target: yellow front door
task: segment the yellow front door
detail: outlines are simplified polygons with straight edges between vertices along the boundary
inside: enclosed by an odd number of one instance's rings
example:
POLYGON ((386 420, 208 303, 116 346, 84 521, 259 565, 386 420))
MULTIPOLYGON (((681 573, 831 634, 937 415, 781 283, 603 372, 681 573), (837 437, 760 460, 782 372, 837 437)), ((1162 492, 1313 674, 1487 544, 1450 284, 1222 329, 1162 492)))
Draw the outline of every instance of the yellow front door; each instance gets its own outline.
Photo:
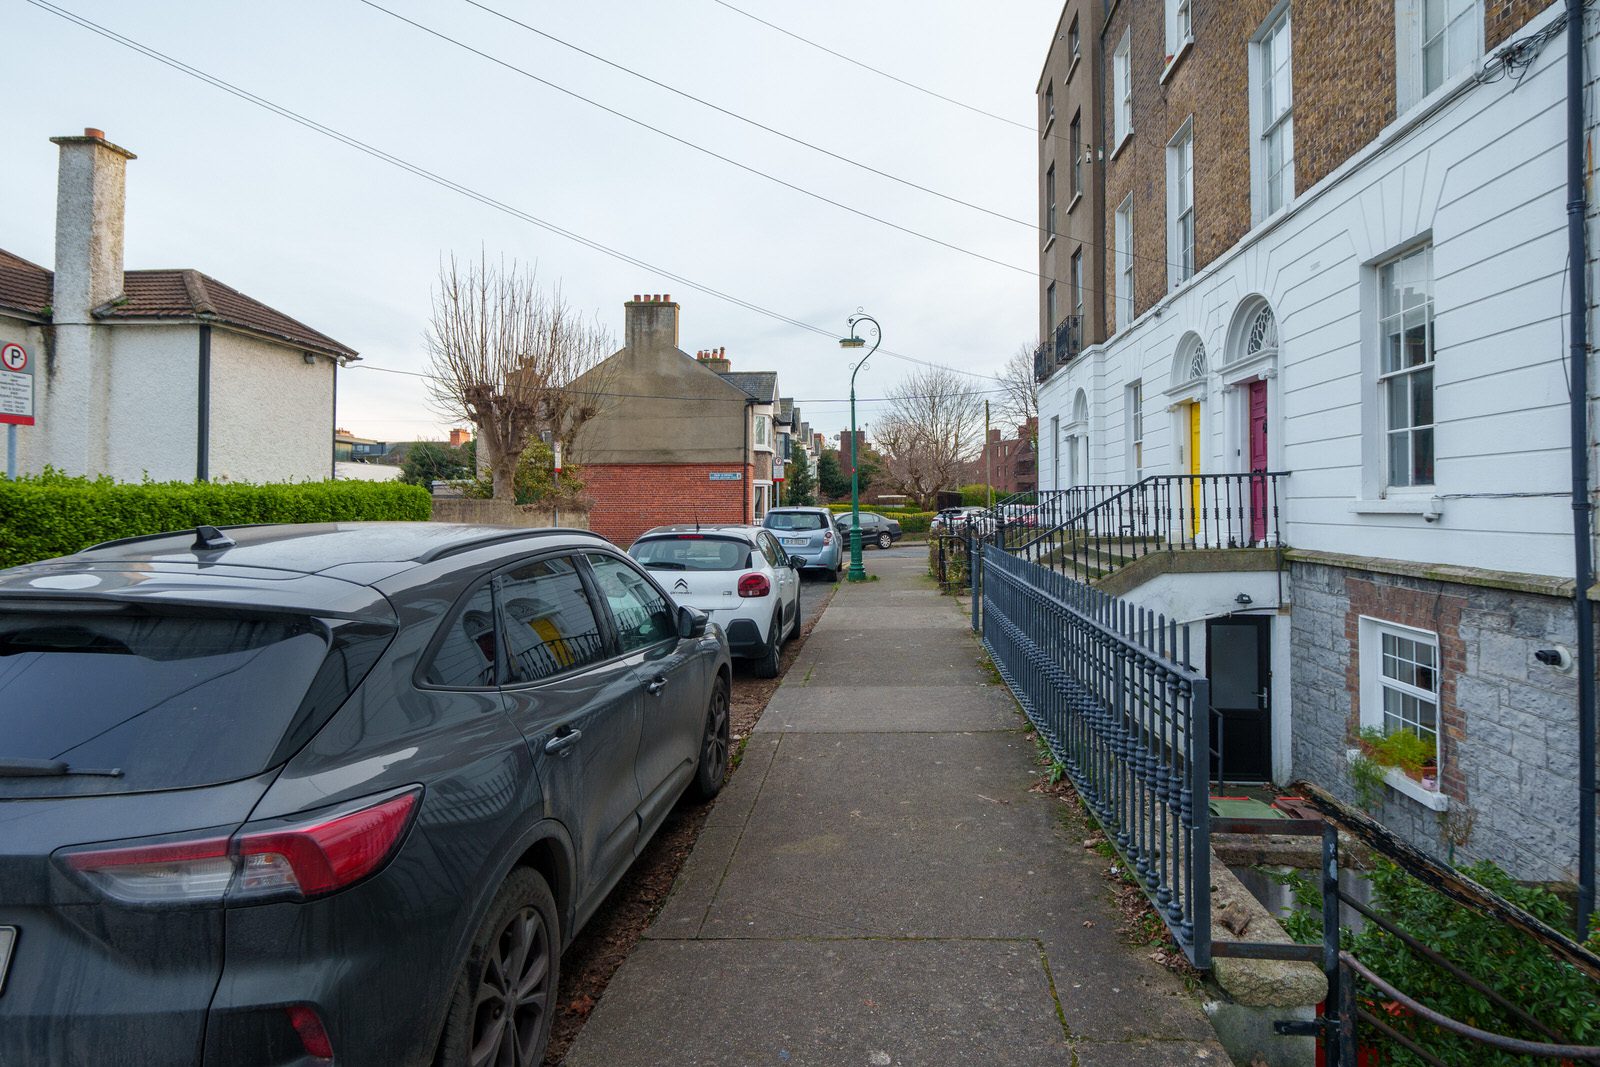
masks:
MULTIPOLYGON (((1199 475, 1201 471, 1201 439, 1200 406, 1197 402, 1191 401, 1186 404, 1188 423, 1188 474, 1199 475)), ((1200 516, 1202 497, 1200 479, 1191 479, 1191 531, 1197 538, 1200 530, 1200 516)))

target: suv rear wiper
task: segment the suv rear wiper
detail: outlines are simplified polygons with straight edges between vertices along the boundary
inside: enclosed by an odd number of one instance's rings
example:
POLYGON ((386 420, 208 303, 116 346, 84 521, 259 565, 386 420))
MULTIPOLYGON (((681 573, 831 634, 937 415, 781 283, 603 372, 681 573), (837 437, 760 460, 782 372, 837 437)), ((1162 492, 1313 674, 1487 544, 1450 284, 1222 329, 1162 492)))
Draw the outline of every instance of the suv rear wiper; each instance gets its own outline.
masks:
POLYGON ((94 769, 69 766, 65 761, 14 757, 0 757, 0 778, 15 777, 103 776, 108 777, 121 777, 123 772, 119 769, 94 769))

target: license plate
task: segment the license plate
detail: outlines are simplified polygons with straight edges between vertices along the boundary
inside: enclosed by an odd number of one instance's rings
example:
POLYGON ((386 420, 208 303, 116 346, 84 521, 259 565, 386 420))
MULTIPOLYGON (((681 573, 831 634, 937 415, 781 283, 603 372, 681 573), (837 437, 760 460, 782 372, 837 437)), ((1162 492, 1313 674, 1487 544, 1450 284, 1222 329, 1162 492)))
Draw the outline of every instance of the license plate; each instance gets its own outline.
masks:
POLYGON ((0 993, 3 993, 9 962, 17 935, 17 927, 0 926, 0 993))
POLYGON ((808 545, 810 539, 806 538, 783 538, 782 543, 786 546, 798 546, 802 547, 808 545))

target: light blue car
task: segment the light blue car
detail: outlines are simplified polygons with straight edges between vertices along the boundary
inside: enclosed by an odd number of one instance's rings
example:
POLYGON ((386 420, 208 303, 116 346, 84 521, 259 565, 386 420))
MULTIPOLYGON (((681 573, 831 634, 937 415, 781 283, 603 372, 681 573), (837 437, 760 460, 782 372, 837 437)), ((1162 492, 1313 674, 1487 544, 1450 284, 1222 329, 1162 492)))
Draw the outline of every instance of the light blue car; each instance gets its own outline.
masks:
POLYGON ((834 528, 831 512, 823 507, 778 507, 769 511, 763 520, 763 525, 777 535, 783 547, 791 556, 799 559, 804 570, 824 572, 830 582, 837 582, 843 565, 842 540, 834 528))

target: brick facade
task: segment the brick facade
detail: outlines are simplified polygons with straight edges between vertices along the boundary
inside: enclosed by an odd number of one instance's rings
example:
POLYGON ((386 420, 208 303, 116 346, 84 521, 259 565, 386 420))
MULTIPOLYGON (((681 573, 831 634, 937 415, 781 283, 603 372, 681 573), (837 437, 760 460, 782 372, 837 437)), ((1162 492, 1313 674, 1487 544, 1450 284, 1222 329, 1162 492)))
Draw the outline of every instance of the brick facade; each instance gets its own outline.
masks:
POLYGON ((603 464, 585 466, 582 473, 588 494, 595 500, 589 521, 590 528, 624 549, 645 530, 661 525, 699 522, 708 524, 746 523, 751 521, 752 468, 725 464, 603 464), (712 481, 711 473, 740 472, 740 481, 712 481))
MULTIPOLYGON (((1108 158, 1103 167, 1102 240, 1110 260, 1115 244, 1115 212, 1129 194, 1133 195, 1134 312, 1137 317, 1168 294, 1166 147, 1186 121, 1193 120, 1196 273, 1237 244, 1252 229, 1252 166, 1250 118, 1251 42, 1277 7, 1275 0, 1193 0, 1193 42, 1167 71, 1164 0, 1114 2, 1100 40, 1103 54, 1110 57, 1126 30, 1130 32, 1133 97, 1133 136, 1122 147, 1110 144, 1110 119, 1101 119, 1108 158)), ((1396 13, 1394 0, 1296 0, 1291 4, 1295 193, 1310 189, 1371 142, 1397 116, 1396 13)), ((1485 50, 1493 48, 1554 0, 1496 0, 1485 4, 1485 50)), ((1115 322, 1114 301, 1105 302, 1107 334, 1128 324, 1115 322)), ((1106 270, 1103 289, 1113 291, 1113 270, 1106 270)))

